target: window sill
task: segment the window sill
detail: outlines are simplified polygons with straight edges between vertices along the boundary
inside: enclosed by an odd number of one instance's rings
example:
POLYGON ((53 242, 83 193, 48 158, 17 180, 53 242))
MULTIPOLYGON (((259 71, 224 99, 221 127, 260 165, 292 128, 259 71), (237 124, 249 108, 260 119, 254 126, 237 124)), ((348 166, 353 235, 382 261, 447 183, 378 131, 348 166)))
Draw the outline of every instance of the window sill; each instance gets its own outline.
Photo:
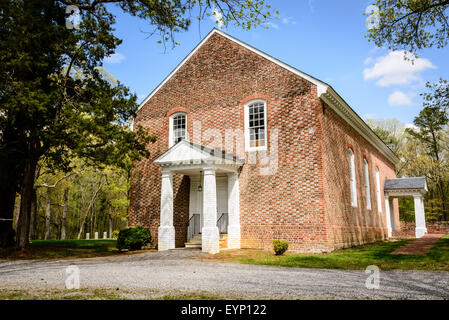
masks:
POLYGON ((265 146, 263 147, 255 147, 246 149, 245 152, 250 152, 265 151, 267 150, 267 147, 265 146))

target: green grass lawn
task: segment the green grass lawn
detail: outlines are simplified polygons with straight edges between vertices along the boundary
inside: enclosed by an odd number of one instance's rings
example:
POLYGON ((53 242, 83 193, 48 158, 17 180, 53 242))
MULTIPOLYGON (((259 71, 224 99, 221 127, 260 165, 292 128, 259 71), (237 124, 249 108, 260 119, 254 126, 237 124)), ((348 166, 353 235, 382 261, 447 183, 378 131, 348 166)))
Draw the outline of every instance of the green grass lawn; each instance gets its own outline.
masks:
POLYGON ((67 289, 27 289, 21 288, 19 289, 5 288, 0 287, 0 300, 128 300, 132 299, 149 300, 212 300, 235 299, 239 297, 231 296, 220 296, 207 292, 192 292, 170 291, 162 291, 154 289, 134 289, 132 290, 120 288, 86 288, 69 290, 67 289))
POLYGON ((375 243, 347 249, 340 250, 326 254, 305 254, 287 253, 282 256, 275 256, 271 251, 255 250, 235 250, 223 251, 216 255, 205 258, 208 260, 215 260, 227 262, 288 267, 317 268, 340 269, 364 269, 370 265, 377 265, 381 270, 402 269, 431 270, 440 270, 449 271, 449 236, 445 236, 436 243, 426 255, 392 255, 390 253, 413 240, 385 241, 375 243))
POLYGON ((2 249, 0 252, 0 259, 50 259, 73 258, 82 258, 107 256, 121 254, 116 247, 116 239, 102 239, 100 240, 35 240, 31 241, 30 246, 26 249, 17 251, 9 249, 9 250, 2 249))

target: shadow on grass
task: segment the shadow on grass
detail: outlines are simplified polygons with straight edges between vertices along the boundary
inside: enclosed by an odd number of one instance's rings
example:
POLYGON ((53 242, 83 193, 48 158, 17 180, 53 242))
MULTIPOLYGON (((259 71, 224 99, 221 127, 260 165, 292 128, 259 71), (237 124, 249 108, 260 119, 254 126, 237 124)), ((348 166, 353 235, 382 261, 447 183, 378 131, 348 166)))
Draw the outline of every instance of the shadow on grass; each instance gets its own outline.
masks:
POLYGON ((17 259, 54 259, 71 257, 75 258, 98 257, 114 255, 120 253, 116 247, 116 239, 103 239, 101 240, 32 240, 28 248, 22 250, 6 249, 2 249, 0 252, 0 258, 16 260, 17 259))
POLYGON ((390 253, 414 240, 410 239, 397 241, 384 241, 352 248, 344 249, 326 254, 306 254, 288 253, 282 256, 275 256, 272 252, 248 250, 246 253, 242 250, 234 253, 230 252, 219 254, 216 259, 239 263, 288 267, 315 268, 338 269, 364 269, 370 265, 377 265, 381 270, 401 269, 434 270, 449 271, 449 236, 445 236, 436 243, 426 255, 393 255, 390 253))

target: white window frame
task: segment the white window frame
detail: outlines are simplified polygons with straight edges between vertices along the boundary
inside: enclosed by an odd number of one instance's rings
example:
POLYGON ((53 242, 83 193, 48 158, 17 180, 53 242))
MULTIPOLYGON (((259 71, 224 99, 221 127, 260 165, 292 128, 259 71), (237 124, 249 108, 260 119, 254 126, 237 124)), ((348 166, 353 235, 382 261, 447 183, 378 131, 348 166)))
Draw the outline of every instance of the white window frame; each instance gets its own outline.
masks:
POLYGON ((252 100, 248 102, 244 105, 244 120, 245 142, 245 148, 246 152, 267 150, 268 141, 267 126, 267 104, 265 100, 257 99, 256 100, 252 100), (252 147, 250 145, 249 122, 249 107, 256 103, 262 103, 264 106, 264 130, 265 144, 264 146, 252 147))
POLYGON ((186 129, 185 138, 186 136, 185 140, 188 140, 188 117, 187 113, 183 112, 177 112, 169 116, 169 148, 171 148, 174 144, 174 139, 173 124, 175 116, 184 115, 186 120, 186 126, 185 131, 186 129))
POLYGON ((381 192, 380 189, 380 174, 379 169, 377 166, 375 170, 376 172, 376 190, 377 198, 378 212, 382 212, 381 192))
POLYGON ((365 186, 366 204, 366 208, 367 210, 371 210, 371 201, 370 186, 369 167, 368 162, 365 158, 363 159, 364 163, 364 168, 365 182, 365 186))
POLYGON ((357 194, 356 179, 355 160, 355 156, 354 152, 352 148, 348 148, 349 167, 350 169, 350 188, 351 200, 351 204, 353 207, 357 207, 357 194))

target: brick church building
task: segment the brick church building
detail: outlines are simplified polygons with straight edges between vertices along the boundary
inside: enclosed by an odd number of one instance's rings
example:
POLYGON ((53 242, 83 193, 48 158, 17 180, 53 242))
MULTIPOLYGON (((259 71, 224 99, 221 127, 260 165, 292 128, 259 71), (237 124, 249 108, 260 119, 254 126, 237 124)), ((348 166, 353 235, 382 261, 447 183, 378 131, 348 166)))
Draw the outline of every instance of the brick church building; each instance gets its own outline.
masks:
POLYGON ((396 179, 395 168, 398 158, 329 85, 282 62, 244 43, 217 29, 213 29, 177 67, 141 104, 133 125, 146 127, 157 136, 157 141, 148 145, 151 156, 138 162, 133 171, 131 182, 130 225, 148 226, 159 251, 180 247, 201 247, 204 252, 215 253, 222 248, 270 248, 274 239, 288 240, 289 249, 304 252, 325 252, 384 239, 400 226, 396 196, 414 196, 418 237, 426 233, 422 197, 426 187, 419 178, 403 181, 396 179), (392 186, 408 185, 406 189, 383 190, 388 180, 392 186))

